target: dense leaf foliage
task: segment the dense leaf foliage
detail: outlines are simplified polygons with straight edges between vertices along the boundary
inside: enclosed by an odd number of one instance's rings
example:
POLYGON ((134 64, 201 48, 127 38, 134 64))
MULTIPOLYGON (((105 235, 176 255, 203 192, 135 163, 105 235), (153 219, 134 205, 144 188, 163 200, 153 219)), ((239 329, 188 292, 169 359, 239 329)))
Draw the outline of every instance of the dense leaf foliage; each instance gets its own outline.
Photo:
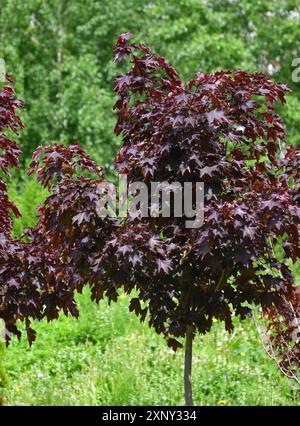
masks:
POLYGON ((234 314, 244 318, 252 313, 252 306, 259 305, 270 325, 270 344, 274 346, 280 367, 292 372, 299 366, 299 338, 300 294, 293 280, 290 264, 299 258, 300 199, 299 192, 299 150, 285 147, 285 131, 275 101, 284 102, 289 89, 283 84, 274 83, 265 74, 240 71, 222 71, 211 74, 199 73, 186 85, 175 70, 162 56, 156 56, 146 45, 129 43, 132 34, 127 33, 120 36, 115 49, 115 61, 130 58, 131 70, 116 78, 115 88, 118 98, 115 107, 118 119, 115 131, 123 137, 123 143, 115 159, 115 166, 118 172, 127 174, 129 183, 140 181, 150 185, 151 181, 205 183, 204 225, 198 229, 186 229, 185 217, 131 218, 100 218, 96 209, 101 196, 96 189, 105 182, 102 171, 77 144, 66 147, 55 145, 37 149, 28 173, 37 172, 39 181, 51 190, 51 195, 39 209, 40 218, 36 228, 27 232, 30 242, 11 242, 12 248, 4 253, 1 272, 2 304, 1 316, 12 331, 17 319, 25 319, 30 340, 34 337, 28 318, 57 318, 60 309, 78 316, 73 294, 87 284, 92 288, 92 298, 97 301, 105 296, 111 301, 117 301, 120 288, 131 295, 130 308, 143 322, 146 318, 157 333, 162 333, 174 349, 182 345, 177 338, 184 337, 188 326, 193 328, 194 334, 209 332, 214 318, 224 321, 227 331, 232 331, 234 314))
MULTIPOLYGON (((285 149, 285 134, 281 119, 276 112, 275 101, 285 102, 285 95, 289 90, 285 85, 274 83, 262 73, 251 74, 239 70, 219 72, 208 75, 201 72, 185 86, 176 71, 161 57, 155 55, 144 45, 128 45, 129 34, 121 36, 116 47, 116 60, 131 55, 132 69, 116 79, 115 88, 120 97, 116 105, 118 112, 117 132, 122 132, 124 143, 116 158, 116 166, 119 172, 128 173, 130 180, 204 181, 207 190, 205 206, 205 222, 201 229, 188 232, 177 218, 153 224, 153 235, 165 235, 176 248, 175 260, 173 251, 168 257, 166 276, 155 280, 157 290, 151 289, 144 294, 144 280, 134 280, 135 286, 141 290, 141 298, 153 300, 155 310, 164 312, 157 316, 149 310, 157 331, 177 337, 183 336, 187 325, 191 324, 200 332, 209 331, 214 317, 225 321, 226 329, 232 330, 232 314, 243 316, 251 313, 250 304, 260 305, 277 331, 277 349, 289 346, 289 354, 280 354, 291 367, 299 361, 299 292, 294 285, 288 259, 295 262, 299 257, 299 226, 300 222, 299 191, 299 151, 293 148, 285 149), (283 260, 279 261, 274 252, 281 244, 284 249, 283 260), (153 292, 164 293, 163 299, 155 299, 153 292)), ((122 257, 118 262, 119 267, 124 267, 128 260, 122 257)), ((135 250, 129 235, 126 243, 135 250)), ((126 244, 123 239, 118 244, 126 244)))
MULTIPOLYGON (((13 98, 14 92, 13 88, 9 85, 5 85, 0 92, 0 162, 0 169, 5 175, 9 176, 9 168, 18 166, 18 162, 21 152, 16 142, 12 140, 4 133, 9 130, 18 134, 18 130, 23 127, 22 122, 15 112, 15 109, 23 106, 22 102, 13 98)), ((3 180, 0 179, 0 213, 1 217, 0 230, 0 234, 9 234, 12 224, 9 213, 11 209, 16 215, 20 215, 14 204, 9 200, 7 192, 7 187, 3 180)), ((7 81, 12 83, 12 79, 7 76, 7 81)))
MULTIPOLYGON (((9 200, 5 183, 0 179, 0 209, 1 213, 0 232, 0 318, 5 322, 5 337, 8 342, 13 332, 20 338, 21 334, 17 327, 17 320, 25 321, 28 338, 30 343, 35 339, 35 333, 30 326, 30 319, 41 319, 46 316, 49 320, 57 317, 61 308, 66 315, 70 312, 77 317, 77 312, 74 301, 74 291, 67 288, 65 281, 59 278, 65 274, 65 270, 58 260, 56 255, 46 250, 46 242, 45 238, 38 239, 33 237, 36 231, 26 231, 29 242, 24 240, 12 239, 10 235, 12 226, 11 211, 17 216, 21 215, 15 205, 9 200)), ((0 110, 1 148, 0 163, 2 171, 9 177, 9 167, 18 167, 18 160, 21 153, 18 144, 7 137, 4 132, 10 130, 16 133, 24 125, 14 110, 23 106, 22 102, 13 98, 14 92, 11 86, 4 86, 0 94, 0 110)), ((53 153, 55 148, 52 148, 49 168, 56 174, 59 162, 53 153)), ((66 168, 71 159, 65 154, 62 166, 66 168)), ((75 147, 71 157, 83 152, 75 147)), ((86 164, 88 168, 90 164, 88 158, 86 164)), ((59 153, 64 149, 58 148, 59 153)), ((43 173, 39 178, 43 180, 43 173)), ((13 83, 10 77, 8 82, 13 83)))

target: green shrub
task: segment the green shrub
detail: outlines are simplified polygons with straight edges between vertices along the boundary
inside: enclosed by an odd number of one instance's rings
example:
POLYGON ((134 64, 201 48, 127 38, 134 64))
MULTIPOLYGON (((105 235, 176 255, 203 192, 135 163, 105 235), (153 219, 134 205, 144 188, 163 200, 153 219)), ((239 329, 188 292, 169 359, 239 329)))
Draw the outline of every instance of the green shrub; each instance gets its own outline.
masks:
POLYGON ((25 180, 20 180, 16 177, 9 186, 9 194, 11 198, 15 203, 20 211, 22 215, 20 218, 14 218, 13 235, 18 236, 22 234, 25 228, 34 226, 37 222, 37 214, 36 210, 38 206, 42 204, 48 194, 47 190, 44 189, 36 180, 35 176, 31 177, 26 176, 24 171, 23 177, 25 174, 25 180))

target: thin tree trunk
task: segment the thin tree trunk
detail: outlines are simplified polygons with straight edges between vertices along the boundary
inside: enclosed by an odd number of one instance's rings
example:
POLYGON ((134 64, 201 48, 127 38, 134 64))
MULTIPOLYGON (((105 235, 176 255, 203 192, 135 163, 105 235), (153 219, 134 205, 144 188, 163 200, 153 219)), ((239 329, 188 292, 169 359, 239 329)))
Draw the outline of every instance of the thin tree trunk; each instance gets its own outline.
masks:
POLYGON ((185 405, 188 406, 193 406, 192 385, 192 381, 191 377, 192 371, 192 354, 193 332, 193 327, 189 325, 188 325, 186 329, 185 353, 185 359, 184 378, 185 400, 185 405))

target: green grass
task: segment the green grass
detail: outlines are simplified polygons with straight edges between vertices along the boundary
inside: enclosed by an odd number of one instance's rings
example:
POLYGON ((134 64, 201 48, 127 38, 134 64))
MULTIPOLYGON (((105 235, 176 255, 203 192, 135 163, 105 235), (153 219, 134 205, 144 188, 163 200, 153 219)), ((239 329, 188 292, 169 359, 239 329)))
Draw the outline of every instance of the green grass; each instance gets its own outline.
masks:
MULTIPOLYGON (((183 404, 183 349, 174 354, 161 337, 156 335, 146 324, 141 325, 133 314, 128 312, 128 299, 122 295, 120 303, 109 306, 104 300, 99 306, 90 302, 87 289, 84 294, 78 297, 81 314, 79 320, 63 317, 49 325, 44 321, 35 325, 39 335, 36 342, 30 350, 25 338, 20 343, 15 339, 6 351, 4 364, 9 377, 9 383, 5 391, 5 405, 173 405, 183 404)), ((266 355, 259 342, 253 325, 250 319, 242 323, 237 322, 234 333, 230 336, 223 329, 222 324, 215 324, 212 333, 197 337, 194 346, 193 375, 194 398, 197 405, 299 405, 300 392, 293 383, 281 376, 273 362, 266 355)))

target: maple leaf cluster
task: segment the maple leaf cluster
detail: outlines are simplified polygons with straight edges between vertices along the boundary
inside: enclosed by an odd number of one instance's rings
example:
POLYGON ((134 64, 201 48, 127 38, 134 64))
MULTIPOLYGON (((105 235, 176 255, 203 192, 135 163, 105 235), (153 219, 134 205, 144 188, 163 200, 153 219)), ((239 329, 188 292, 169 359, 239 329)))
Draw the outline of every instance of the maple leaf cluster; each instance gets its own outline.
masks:
MULTIPOLYGON (((213 318, 223 320, 228 331, 233 329, 232 317, 237 314, 242 318, 251 314, 251 306, 259 305, 269 320, 270 328, 279 361, 285 368, 292 369, 299 365, 300 345, 299 334, 300 301, 299 290, 293 280, 290 265, 299 259, 300 194, 299 189, 300 157, 298 149, 285 146, 285 130, 281 119, 276 110, 276 100, 285 103, 285 94, 290 91, 286 85, 272 82, 270 78, 260 73, 251 74, 241 70, 216 72, 210 75, 200 73, 186 85, 180 80, 175 69, 143 45, 128 44, 131 34, 120 37, 115 49, 117 61, 130 56, 132 67, 127 73, 116 79, 115 88, 119 98, 115 106, 118 117, 115 133, 123 135, 123 143, 115 162, 118 172, 129 174, 129 181, 205 182, 205 223, 199 230, 184 229, 184 218, 165 219, 152 223, 153 235, 161 235, 177 249, 169 254, 169 269, 164 277, 155 280, 157 291, 150 287, 148 294, 144 289, 146 283, 135 281, 143 300, 155 304, 153 291, 163 293, 156 305, 157 316, 150 311, 150 317, 158 332, 177 337, 184 336, 187 325, 202 333, 210 330, 213 318), (281 256, 274 254, 281 250, 281 256)), ((119 265, 124 268, 125 259, 119 259, 119 265)), ((176 341, 172 338, 171 345, 177 347, 176 341)))
MULTIPOLYGON (((299 189, 300 154, 296 148, 286 147, 284 126, 277 112, 276 101, 284 103, 287 86, 273 82, 265 74, 240 71, 222 71, 211 74, 199 73, 188 83, 183 82, 174 68, 163 57, 155 55, 147 46, 130 43, 131 33, 120 35, 115 50, 115 61, 129 59, 131 64, 129 71, 116 78, 114 88, 118 96, 115 106, 117 121, 115 132, 121 135, 123 142, 114 162, 116 170, 128 176, 128 183, 143 182, 150 186, 152 182, 192 182, 205 182, 204 224, 198 229, 186 229, 186 217, 165 217, 114 217, 100 218, 96 211, 101 195, 97 190, 98 185, 105 182, 102 171, 78 145, 71 144, 67 147, 56 145, 40 148, 35 153, 28 173, 37 172, 38 180, 52 192, 40 210, 38 226, 28 233, 29 243, 11 242, 13 248, 1 261, 10 267, 0 269, 1 298, 0 316, 13 327, 19 318, 27 322, 30 341, 34 337, 29 322, 30 318, 56 318, 61 310, 78 316, 73 294, 85 285, 90 285, 92 299, 98 302, 104 297, 116 302, 121 290, 130 295, 129 308, 143 321, 147 319, 156 332, 164 335, 172 348, 178 348, 188 326, 196 333, 209 333, 214 318, 223 321, 228 332, 233 330, 233 317, 238 315, 242 319, 252 314, 253 306, 259 306, 269 323, 271 339, 281 366, 293 372, 299 365, 300 350, 299 341, 300 294, 290 267, 299 257, 300 198, 299 189)), ((8 201, 4 201, 4 223, 10 224, 8 201)), ((12 113, 10 128, 20 124, 12 113)), ((10 236, 7 231, 1 238, 6 241, 10 236)))
MULTIPOLYGON (((9 168, 18 166, 18 162, 21 152, 17 143, 6 136, 5 133, 8 129, 18 134, 19 129, 23 127, 22 122, 15 112, 16 108, 24 106, 21 101, 14 99, 14 89, 9 85, 5 85, 0 92, 0 170, 7 176, 9 176, 9 168)), ((9 200, 7 192, 7 187, 3 180, 0 177, 0 213, 1 217, 0 228, 0 234, 6 235, 10 233, 12 225, 10 214, 11 210, 16 216, 20 215, 15 205, 9 200)), ((11 77, 6 76, 8 82, 12 83, 11 77)))
MULTIPOLYGON (((3 180, 0 180, 0 210, 1 214, 0 229, 0 317, 4 322, 4 331, 5 339, 9 341, 13 333, 19 337, 21 333, 17 326, 19 321, 24 321, 30 344, 35 338, 35 331, 29 326, 32 319, 40 320, 45 317, 50 320, 58 317, 61 310, 66 314, 78 315, 74 299, 74 289, 69 289, 66 285, 66 281, 60 277, 65 276, 65 268, 58 260, 56 254, 47 250, 46 238, 41 238, 37 230, 27 230, 23 238, 17 239, 11 237, 12 223, 11 215, 20 216, 18 209, 8 196, 7 187, 3 180)), ((24 126, 15 109, 23 107, 23 102, 14 98, 13 81, 8 75, 7 79, 10 85, 5 85, 0 93, 0 167, 6 176, 10 177, 9 168, 18 167, 21 151, 17 142, 13 141, 6 136, 5 132, 9 130, 17 134, 24 126)), ((57 173, 58 164, 48 164, 53 174, 57 173)), ((74 157, 82 152, 78 147, 78 153, 74 147, 72 151, 74 157)), ((53 161, 55 147, 51 147, 52 161, 53 161)), ((69 159, 65 154, 63 164, 68 163, 69 159)), ((44 184, 43 175, 42 170, 39 178, 44 184)), ((88 159, 84 166, 89 168, 88 159)), ((58 149, 61 153, 63 148, 58 149)))

